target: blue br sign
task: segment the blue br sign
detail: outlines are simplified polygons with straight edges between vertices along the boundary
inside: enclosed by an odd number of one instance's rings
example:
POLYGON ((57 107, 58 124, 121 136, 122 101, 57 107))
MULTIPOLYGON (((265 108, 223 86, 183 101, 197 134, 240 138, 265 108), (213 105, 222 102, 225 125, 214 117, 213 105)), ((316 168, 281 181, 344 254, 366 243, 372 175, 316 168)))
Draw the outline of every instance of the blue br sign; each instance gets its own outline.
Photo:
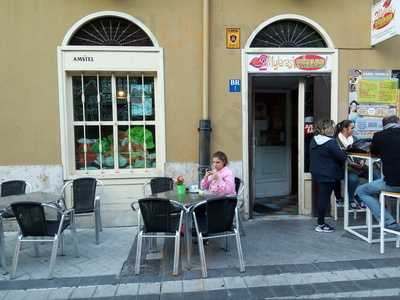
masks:
POLYGON ((230 79, 229 82, 229 92, 240 92, 241 90, 241 80, 239 79, 230 79))

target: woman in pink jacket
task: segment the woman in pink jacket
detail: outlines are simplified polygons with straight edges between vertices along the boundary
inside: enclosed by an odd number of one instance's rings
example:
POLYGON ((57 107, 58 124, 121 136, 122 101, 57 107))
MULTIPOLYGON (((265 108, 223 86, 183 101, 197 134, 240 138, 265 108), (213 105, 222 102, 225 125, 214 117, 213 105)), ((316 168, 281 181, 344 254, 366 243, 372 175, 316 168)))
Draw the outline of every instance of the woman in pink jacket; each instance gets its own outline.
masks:
POLYGON ((220 151, 218 151, 213 154, 212 159, 212 170, 207 171, 204 177, 201 182, 201 189, 206 189, 221 196, 230 195, 235 195, 235 184, 233 172, 227 167, 228 161, 226 154, 220 151))

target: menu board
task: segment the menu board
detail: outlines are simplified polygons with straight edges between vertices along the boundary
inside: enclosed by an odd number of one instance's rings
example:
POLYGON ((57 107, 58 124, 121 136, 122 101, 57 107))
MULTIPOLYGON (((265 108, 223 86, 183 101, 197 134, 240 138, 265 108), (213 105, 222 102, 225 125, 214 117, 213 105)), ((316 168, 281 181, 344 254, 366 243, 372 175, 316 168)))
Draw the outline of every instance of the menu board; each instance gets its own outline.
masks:
POLYGON ((399 76, 400 72, 388 70, 356 70, 354 69, 349 72, 349 98, 348 119, 352 120, 355 125, 354 136, 357 138, 371 138, 376 131, 382 130, 382 118, 386 116, 399 114, 399 76))

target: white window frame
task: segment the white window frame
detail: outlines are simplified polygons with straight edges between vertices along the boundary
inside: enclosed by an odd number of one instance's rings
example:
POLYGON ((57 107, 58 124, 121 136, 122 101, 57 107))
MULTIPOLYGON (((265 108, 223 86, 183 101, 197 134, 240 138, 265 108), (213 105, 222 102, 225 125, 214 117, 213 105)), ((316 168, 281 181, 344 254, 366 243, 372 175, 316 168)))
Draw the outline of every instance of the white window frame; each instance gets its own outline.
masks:
MULTIPOLYGON (((57 48, 58 66, 59 100, 61 152, 64 179, 72 179, 84 175, 94 176, 98 178, 140 178, 160 176, 164 175, 164 169, 166 157, 165 140, 165 121, 163 52, 154 36, 142 22, 126 14, 118 12, 105 11, 95 13, 85 17, 72 26, 64 38, 62 45, 57 48), (155 121, 145 121, 149 125, 155 124, 156 168, 135 168, 92 170, 75 170, 75 147, 73 117, 72 84, 72 76, 80 73, 95 74, 143 74, 154 77, 154 99, 155 121), (84 24, 94 18, 102 16, 115 16, 124 18, 133 22, 145 31, 153 42, 154 47, 121 47, 99 46, 68 46, 68 42, 75 32, 84 24), (93 61, 72 61, 73 56, 84 56, 93 58, 93 61)), ((113 120, 115 126, 119 121, 113 120)))

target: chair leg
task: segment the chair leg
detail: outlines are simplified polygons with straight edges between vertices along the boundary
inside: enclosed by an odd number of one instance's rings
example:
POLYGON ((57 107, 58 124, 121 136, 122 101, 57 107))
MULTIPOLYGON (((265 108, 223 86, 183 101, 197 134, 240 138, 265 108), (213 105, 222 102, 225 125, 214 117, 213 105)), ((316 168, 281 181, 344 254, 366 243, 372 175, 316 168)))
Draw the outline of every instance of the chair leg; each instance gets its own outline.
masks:
POLYGON ((198 236, 198 242, 200 258, 202 270, 202 277, 205 278, 207 277, 207 267, 206 263, 204 247, 202 234, 200 233, 198 236))
POLYGON ((137 248, 136 253, 135 270, 135 275, 138 275, 140 272, 141 257, 142 247, 142 242, 143 238, 142 236, 142 232, 139 232, 137 238, 137 248))
POLYGON ((52 275, 56 259, 58 250, 59 243, 59 239, 58 235, 55 235, 53 243, 52 251, 50 259, 49 271, 48 278, 52 278, 52 275))
POLYGON ((60 236, 60 240, 59 242, 60 252, 62 256, 66 255, 64 253, 64 233, 61 233, 60 236))
POLYGON ((99 202, 98 207, 98 211, 99 225, 99 229, 101 233, 103 230, 101 215, 101 210, 100 208, 101 206, 99 202))
POLYGON ((227 235, 225 238, 225 245, 224 249, 227 253, 230 249, 229 237, 227 235))
POLYGON ((37 242, 33 242, 34 252, 35 257, 39 257, 39 249, 38 244, 37 242))
POLYGON ((179 264, 180 250, 180 231, 177 231, 176 235, 175 236, 175 243, 174 260, 173 275, 178 275, 179 264))
POLYGON ((234 228, 236 240, 238 253, 239 260, 240 266, 240 272, 245 272, 245 268, 243 254, 241 244, 240 235, 236 228, 235 230, 234 228))
POLYGON ((238 217, 238 224, 239 232, 242 236, 246 236, 246 234, 242 224, 242 220, 239 212, 238 217))
POLYGON ((17 241, 13 258, 11 272, 10 278, 13 279, 15 278, 18 261, 19 255, 20 250, 22 241, 22 237, 20 234, 17 239, 17 241))
POLYGON ((380 193, 379 199, 380 205, 380 253, 383 254, 384 254, 384 244, 385 234, 384 230, 385 222, 384 224, 385 212, 385 197, 383 193, 380 193))
POLYGON ((100 219, 98 212, 98 211, 96 208, 94 216, 95 220, 95 236, 97 246, 99 243, 99 235, 100 227, 100 223, 98 222, 100 222, 99 218, 100 219))
POLYGON ((6 269, 6 265, 5 248, 5 239, 3 225, 3 221, 1 215, 0 218, 0 266, 1 266, 5 269, 6 269))
POLYGON ((70 226, 71 235, 73 240, 75 251, 75 256, 78 257, 79 257, 79 253, 78 242, 76 230, 75 217, 76 216, 72 216, 72 218, 70 226))
POLYGON ((399 223, 400 221, 400 201, 398 200, 400 200, 398 197, 396 200, 396 222, 399 223))

